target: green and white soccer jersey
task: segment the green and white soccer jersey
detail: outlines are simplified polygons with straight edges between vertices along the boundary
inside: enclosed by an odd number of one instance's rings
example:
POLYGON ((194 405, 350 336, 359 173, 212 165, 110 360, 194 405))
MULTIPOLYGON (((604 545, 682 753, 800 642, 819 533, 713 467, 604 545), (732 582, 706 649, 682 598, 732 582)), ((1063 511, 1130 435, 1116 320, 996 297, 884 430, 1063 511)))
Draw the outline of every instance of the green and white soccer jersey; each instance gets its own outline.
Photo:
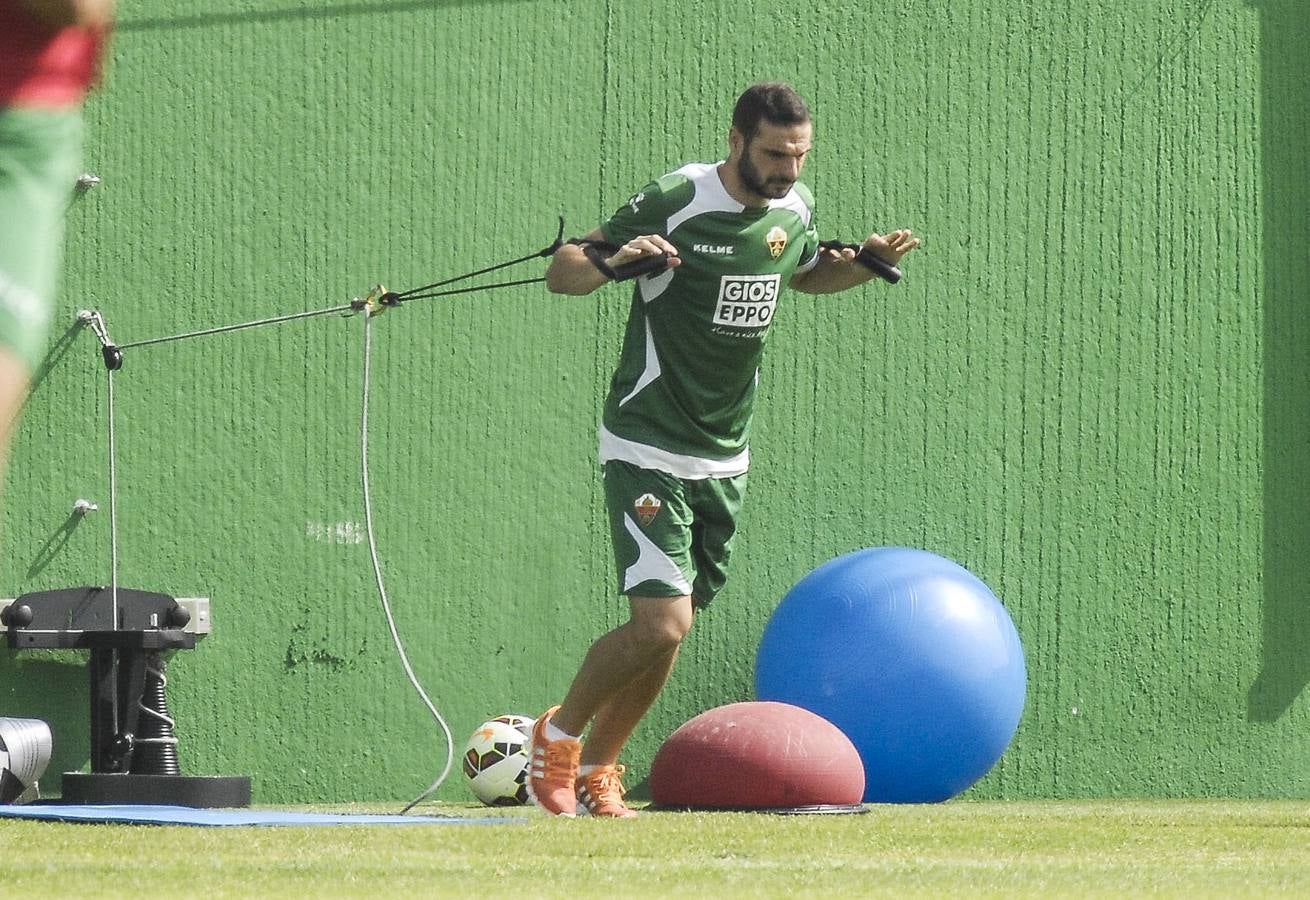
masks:
POLYGON ((745 208, 728 194, 719 177, 717 164, 690 164, 659 179, 635 195, 600 228, 606 240, 619 245, 641 234, 661 234, 677 247, 682 265, 637 279, 620 361, 605 405, 600 434, 601 462, 615 459, 685 478, 728 477, 747 471, 749 430, 760 361, 785 286, 793 273, 811 268, 818 260, 818 240, 813 221, 813 198, 799 182, 787 195, 758 210, 745 208))

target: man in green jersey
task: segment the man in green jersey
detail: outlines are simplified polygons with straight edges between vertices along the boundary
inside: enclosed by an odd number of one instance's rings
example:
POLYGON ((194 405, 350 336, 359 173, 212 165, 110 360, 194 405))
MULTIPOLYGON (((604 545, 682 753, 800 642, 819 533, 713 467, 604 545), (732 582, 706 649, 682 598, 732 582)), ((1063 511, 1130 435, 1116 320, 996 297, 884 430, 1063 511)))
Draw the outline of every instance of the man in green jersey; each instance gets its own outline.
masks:
MULTIPOLYGON (((697 609, 708 604, 724 583, 749 463, 748 439, 758 368, 784 285, 809 293, 828 293, 856 287, 874 275, 856 260, 856 249, 821 249, 813 218, 813 197, 798 178, 811 147, 812 128, 805 100, 785 84, 761 83, 742 93, 733 112, 728 158, 716 164, 689 164, 644 187, 595 231, 554 253, 546 284, 555 293, 584 295, 614 279, 638 274, 620 360, 604 406, 599 446, 621 593, 628 596, 630 619, 593 643, 563 702, 538 718, 530 740, 529 794, 552 815, 635 816, 624 804, 619 752, 664 685, 697 609), (590 722, 586 746, 578 738, 590 722)), ((920 243, 907 229, 869 236, 860 250, 893 265, 920 243)))

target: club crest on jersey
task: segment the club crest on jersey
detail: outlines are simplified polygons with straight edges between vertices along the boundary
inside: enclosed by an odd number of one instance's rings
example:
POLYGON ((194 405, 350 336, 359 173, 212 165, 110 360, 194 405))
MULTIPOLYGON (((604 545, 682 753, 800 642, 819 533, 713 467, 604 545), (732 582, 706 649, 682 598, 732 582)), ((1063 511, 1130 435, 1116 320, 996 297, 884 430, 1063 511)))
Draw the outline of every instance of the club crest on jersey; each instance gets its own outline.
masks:
POLYGON ((654 521, 663 503, 651 493, 645 493, 634 502, 634 510, 640 523, 644 527, 648 526, 654 521))
POLYGON ((779 226, 773 226, 766 235, 765 240, 772 258, 776 260, 781 256, 785 249, 788 242, 788 237, 786 231, 779 226))

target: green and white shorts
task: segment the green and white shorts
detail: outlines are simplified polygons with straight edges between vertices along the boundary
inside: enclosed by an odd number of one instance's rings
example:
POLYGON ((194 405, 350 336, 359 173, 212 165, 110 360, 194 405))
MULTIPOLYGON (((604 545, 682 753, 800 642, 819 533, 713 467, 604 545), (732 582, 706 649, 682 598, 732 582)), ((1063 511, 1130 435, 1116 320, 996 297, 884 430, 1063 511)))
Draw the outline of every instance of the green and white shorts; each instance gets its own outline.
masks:
POLYGON ((619 592, 631 596, 660 597, 691 596, 696 608, 705 608, 724 585, 747 478, 745 474, 723 478, 686 479, 612 459, 604 464, 604 486, 618 576, 619 592))
POLYGON ((80 110, 0 108, 0 344, 23 360, 33 372, 43 356, 53 311, 56 282, 60 268, 64 220, 80 162, 82 126, 80 110))

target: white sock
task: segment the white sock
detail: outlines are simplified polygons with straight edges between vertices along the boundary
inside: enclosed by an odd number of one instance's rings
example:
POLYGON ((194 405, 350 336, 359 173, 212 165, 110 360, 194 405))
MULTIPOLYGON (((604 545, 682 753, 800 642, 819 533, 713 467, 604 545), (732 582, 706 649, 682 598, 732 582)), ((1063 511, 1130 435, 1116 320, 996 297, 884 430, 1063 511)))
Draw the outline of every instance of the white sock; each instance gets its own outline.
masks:
POLYGON ((586 777, 601 767, 597 765, 581 765, 578 770, 579 776, 586 777))
POLYGON ((554 725, 552 721, 547 720, 544 727, 544 732, 547 739, 551 741, 564 740, 578 740, 577 736, 571 735, 554 725))

